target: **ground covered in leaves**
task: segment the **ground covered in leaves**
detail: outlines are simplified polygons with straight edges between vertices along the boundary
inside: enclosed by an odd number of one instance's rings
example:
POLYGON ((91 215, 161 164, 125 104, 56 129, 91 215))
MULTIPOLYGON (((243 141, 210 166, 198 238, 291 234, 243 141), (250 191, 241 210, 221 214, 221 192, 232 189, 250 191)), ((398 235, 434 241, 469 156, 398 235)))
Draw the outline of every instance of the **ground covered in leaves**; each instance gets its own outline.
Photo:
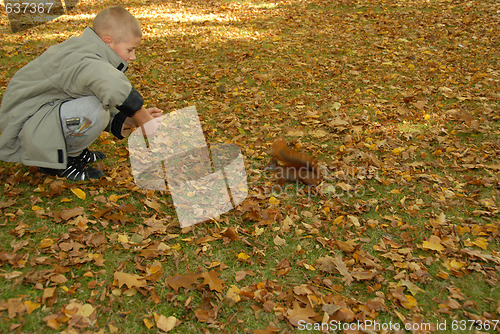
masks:
MULTIPOLYGON (((126 143, 104 133, 95 145, 110 156, 98 165, 107 175, 98 182, 78 183, 42 176, 35 168, 0 162, 0 331, 26 333, 159 333, 286 333, 309 329, 327 332, 406 332, 441 332, 500 332, 499 245, 499 93, 500 5, 499 1, 399 0, 171 1, 122 2, 141 22, 145 35, 137 58, 127 73, 148 104, 169 111, 196 104, 208 142, 235 142, 245 155, 250 195, 238 208, 215 220, 181 230, 168 192, 140 190, 133 184, 126 143), (278 185, 264 168, 269 159, 269 144, 278 136, 320 159, 327 178, 314 193, 298 184, 278 185)), ((0 18, 3 45, 0 49, 0 96, 16 70, 54 44, 80 33, 100 9, 116 3, 82 0, 71 12, 47 24, 12 34, 5 13, 0 18)))

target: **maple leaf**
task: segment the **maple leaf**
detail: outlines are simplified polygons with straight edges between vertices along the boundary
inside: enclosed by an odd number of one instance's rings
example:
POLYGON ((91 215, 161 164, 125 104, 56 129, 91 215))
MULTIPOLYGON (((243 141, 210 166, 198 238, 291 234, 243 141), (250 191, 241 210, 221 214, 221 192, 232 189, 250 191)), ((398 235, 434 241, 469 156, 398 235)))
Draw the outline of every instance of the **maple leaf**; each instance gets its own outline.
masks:
POLYGON ((338 254, 335 258, 328 256, 318 258, 317 262, 320 270, 332 273, 339 273, 342 275, 347 286, 350 286, 353 281, 353 278, 347 267, 340 254, 338 254))
POLYGON ((135 274, 131 274, 118 271, 117 270, 114 274, 114 280, 117 286, 120 288, 124 285, 126 285, 129 289, 134 288, 146 287, 146 282, 144 278, 141 276, 135 274))
POLYGON ((293 307, 286 312, 286 317, 291 324, 295 326, 299 326, 299 321, 303 321, 307 323, 314 323, 314 320, 312 318, 319 315, 313 310, 309 304, 306 304, 306 307, 302 308, 296 300, 293 301, 293 307))
POLYGON ((182 275, 168 276, 165 282, 168 285, 177 292, 182 287, 186 289, 190 287, 192 285, 198 283, 198 278, 200 278, 200 274, 197 274, 193 272, 189 272, 189 273, 182 275))
POLYGON ((423 241, 422 245, 420 246, 424 249, 434 250, 439 252, 445 249, 443 245, 441 243, 441 239, 438 237, 434 235, 433 235, 429 237, 428 240, 423 241))
POLYGON ((202 273, 200 276, 204 278, 203 285, 208 284, 211 290, 216 290, 214 291, 222 292, 223 287, 222 285, 226 282, 218 279, 219 273, 213 270, 210 270, 212 271, 202 273))

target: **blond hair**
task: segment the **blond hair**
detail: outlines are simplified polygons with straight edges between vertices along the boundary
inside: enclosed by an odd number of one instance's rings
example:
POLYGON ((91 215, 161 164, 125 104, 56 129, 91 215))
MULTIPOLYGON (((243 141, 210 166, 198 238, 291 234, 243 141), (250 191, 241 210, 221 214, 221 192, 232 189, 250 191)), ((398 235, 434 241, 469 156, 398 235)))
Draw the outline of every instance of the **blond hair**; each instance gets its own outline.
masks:
POLYGON ((113 6, 105 9, 98 13, 94 19, 93 24, 93 29, 99 37, 110 36, 116 42, 120 42, 131 37, 142 37, 142 33, 140 25, 138 21, 130 12, 123 8, 118 6, 113 6))

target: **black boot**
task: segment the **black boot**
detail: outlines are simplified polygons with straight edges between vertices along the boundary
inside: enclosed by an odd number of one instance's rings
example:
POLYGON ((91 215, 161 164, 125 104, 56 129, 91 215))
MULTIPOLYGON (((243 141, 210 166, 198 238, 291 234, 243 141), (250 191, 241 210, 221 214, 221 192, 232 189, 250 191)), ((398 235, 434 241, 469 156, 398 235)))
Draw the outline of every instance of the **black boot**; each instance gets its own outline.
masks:
POLYGON ((86 148, 83 151, 79 156, 81 159, 87 163, 91 163, 102 160, 106 158, 106 154, 102 152, 98 151, 91 151, 86 148))
POLYGON ((83 153, 76 157, 68 157, 68 164, 66 169, 55 169, 39 167, 39 170, 43 173, 54 176, 64 177, 70 180, 77 181, 83 180, 98 179, 105 175, 101 170, 88 166, 87 167, 87 162, 84 158, 83 153))

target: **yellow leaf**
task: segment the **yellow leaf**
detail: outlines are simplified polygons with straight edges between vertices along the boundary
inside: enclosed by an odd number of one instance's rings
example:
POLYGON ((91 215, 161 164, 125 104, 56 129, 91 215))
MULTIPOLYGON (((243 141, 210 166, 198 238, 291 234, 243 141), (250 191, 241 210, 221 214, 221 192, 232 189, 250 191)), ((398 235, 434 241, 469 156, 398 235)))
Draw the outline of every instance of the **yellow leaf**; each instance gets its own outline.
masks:
POLYGON ((334 225, 339 225, 343 220, 344 216, 340 216, 336 218, 333 222, 334 225))
POLYGON ((471 242, 478 247, 482 248, 482 249, 486 250, 488 246, 488 242, 486 238, 480 237, 481 238, 477 238, 475 241, 471 242))
POLYGON ((119 234, 118 237, 118 242, 123 243, 128 243, 129 241, 129 237, 127 235, 123 234, 119 234))
POLYGON ((277 205, 281 202, 273 196, 271 198, 270 196, 269 203, 272 205, 277 205))
POLYGON ((32 313, 33 311, 39 308, 40 308, 41 304, 40 303, 32 302, 28 300, 24 302, 28 314, 32 313))
POLYGON ((428 240, 424 241, 423 240, 422 248, 425 249, 440 251, 444 250, 445 249, 443 245, 442 247, 441 240, 439 237, 432 235, 428 240))
POLYGON ((255 236, 259 236, 263 234, 265 230, 266 229, 257 227, 255 229, 255 236))
POLYGON ((15 48, 11 46, 4 46, 3 49, 5 52, 10 53, 15 50, 15 48))
POLYGON ((347 217, 351 222, 351 223, 357 227, 360 227, 359 219, 358 218, 354 216, 348 215, 347 217))
POLYGON ((143 321, 145 325, 148 329, 151 329, 154 325, 149 319, 145 318, 144 317, 143 321))
POLYGON ((468 265, 467 264, 463 262, 452 259, 452 260, 448 262, 447 260, 445 263, 445 267, 446 265, 447 269, 459 270, 464 267, 468 265))
POLYGON ((52 246, 54 242, 52 239, 46 238, 48 239, 45 239, 41 240, 40 244, 40 248, 48 248, 52 246))
POLYGON ((72 188, 71 191, 79 198, 83 200, 85 200, 86 196, 85 192, 83 190, 76 188, 72 188))
POLYGON ((240 290, 237 286, 233 285, 231 285, 226 294, 226 298, 236 303, 240 301, 241 299, 240 294, 240 290))
POLYGON ((315 271, 316 270, 315 267, 306 263, 302 264, 305 266, 303 267, 311 271, 315 271))
POLYGON ((238 259, 242 260, 246 260, 251 257, 247 254, 243 252, 242 252, 238 254, 238 259))
POLYGON ((43 210, 43 208, 35 205, 33 206, 32 207, 33 212, 34 211, 43 210))
POLYGON ((408 301, 400 303, 406 308, 410 310, 416 306, 418 305, 417 301, 413 296, 409 295, 405 295, 405 296, 407 300, 408 301))
POLYGON ((72 202, 73 200, 69 198, 62 198, 60 201, 61 203, 72 202))
POLYGON ((77 314, 85 318, 87 318, 91 316, 91 315, 95 310, 95 308, 90 304, 84 304, 81 308, 77 314))
POLYGON ((113 202, 116 202, 119 198, 117 195, 113 194, 109 196, 109 200, 113 202))
POLYGON ((177 320, 176 318, 172 316, 168 317, 168 318, 163 315, 159 315, 158 319, 156 320, 156 324, 157 328, 165 332, 169 332, 171 330, 176 326, 177 320))
POLYGON ((441 272, 436 275, 436 276, 442 279, 449 279, 449 277, 448 273, 442 272, 441 272))

